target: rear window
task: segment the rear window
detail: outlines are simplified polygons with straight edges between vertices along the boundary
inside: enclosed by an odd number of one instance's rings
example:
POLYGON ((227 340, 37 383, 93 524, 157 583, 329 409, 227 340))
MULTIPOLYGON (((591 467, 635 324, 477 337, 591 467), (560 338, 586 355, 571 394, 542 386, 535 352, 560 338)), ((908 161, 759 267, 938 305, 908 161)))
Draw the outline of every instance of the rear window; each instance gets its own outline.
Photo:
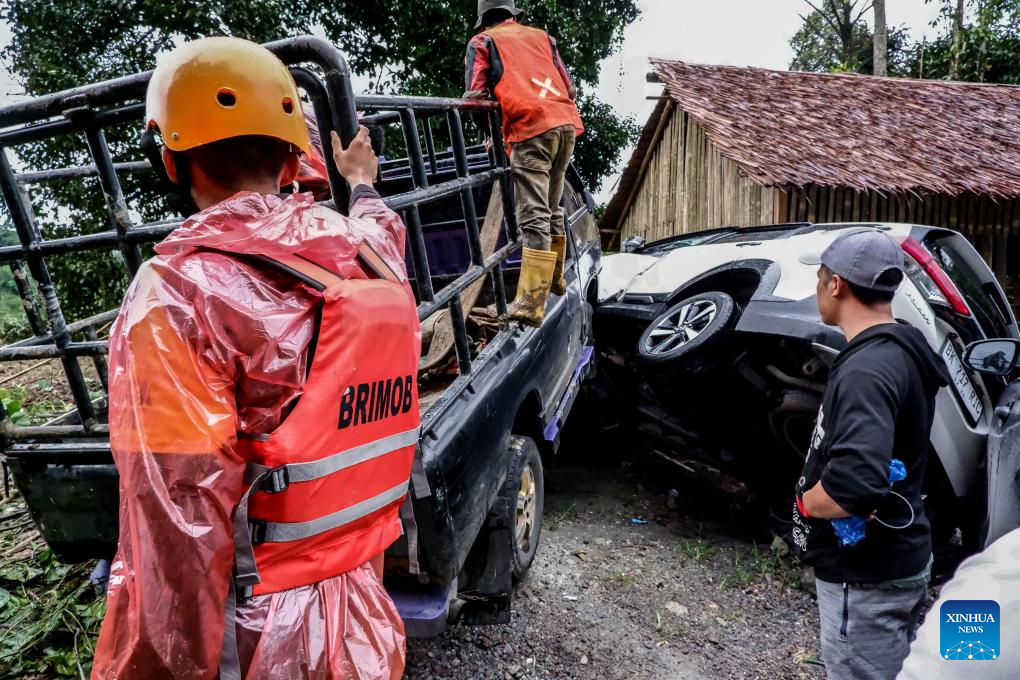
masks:
POLYGON ((993 275, 984 265, 977 254, 963 238, 955 235, 925 238, 925 245, 960 291, 982 329, 987 337, 1014 337, 1004 300, 995 284, 993 275), (973 265, 979 264, 984 271, 978 271, 973 265))

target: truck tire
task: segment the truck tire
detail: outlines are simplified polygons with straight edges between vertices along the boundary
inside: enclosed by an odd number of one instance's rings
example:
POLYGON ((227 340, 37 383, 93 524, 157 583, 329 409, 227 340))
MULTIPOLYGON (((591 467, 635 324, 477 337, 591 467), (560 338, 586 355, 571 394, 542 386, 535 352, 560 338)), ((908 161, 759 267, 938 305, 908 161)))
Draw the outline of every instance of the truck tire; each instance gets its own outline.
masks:
POLYGON ((530 568, 538 549, 541 533, 544 504, 544 479, 542 463, 538 448, 531 438, 520 436, 513 436, 510 441, 511 457, 504 495, 509 500, 508 505, 511 548, 511 563, 513 580, 515 584, 524 578, 530 568))
POLYGON ((731 326, 737 315, 737 307, 732 297, 722 292, 704 292, 683 300, 672 306, 664 313, 651 322, 639 340, 638 351, 640 358, 646 363, 659 363, 671 361, 686 356, 715 341, 731 326))

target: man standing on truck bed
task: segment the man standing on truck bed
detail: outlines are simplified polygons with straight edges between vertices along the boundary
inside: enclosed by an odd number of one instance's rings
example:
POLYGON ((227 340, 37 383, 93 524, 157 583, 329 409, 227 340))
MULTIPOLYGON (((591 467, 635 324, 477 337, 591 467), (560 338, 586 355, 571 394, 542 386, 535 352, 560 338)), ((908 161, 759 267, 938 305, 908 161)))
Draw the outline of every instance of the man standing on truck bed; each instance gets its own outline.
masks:
POLYGON ((404 225, 371 187, 378 166, 364 127, 345 151, 334 134, 334 160, 351 187, 350 218, 316 205, 310 194, 280 194, 297 176, 300 152, 308 152, 309 141, 298 92, 287 68, 265 48, 236 38, 208 38, 184 44, 160 60, 148 88, 147 121, 164 139, 163 160, 168 176, 198 211, 160 245, 131 285, 110 339, 110 440, 120 477, 120 539, 111 573, 108 609, 96 651, 93 678, 317 678, 393 680, 403 675, 404 627, 381 582, 382 553, 401 533, 398 510, 406 491, 419 426, 416 381, 420 336, 415 304, 404 266, 404 225))
POLYGON ((937 391, 949 383, 946 367, 917 328, 895 321, 890 302, 903 279, 904 255, 899 243, 877 229, 861 228, 839 236, 818 258, 805 258, 804 264, 818 264, 817 302, 822 322, 841 328, 849 344, 834 360, 802 473, 796 485, 793 540, 804 561, 815 567, 822 656, 829 680, 892 680, 900 670, 926 597, 932 550, 930 526, 924 512, 922 493, 937 391), (843 520, 852 516, 859 518, 865 533, 836 532, 830 520, 843 520), (905 475, 892 475, 893 458, 903 464, 905 475))
POLYGON ((559 54, 555 40, 541 30, 521 25, 516 18, 524 11, 515 7, 513 0, 479 0, 477 28, 484 29, 469 42, 466 61, 466 98, 496 97, 502 108, 504 142, 511 148, 511 168, 515 182, 517 221, 525 242, 516 299, 508 310, 509 317, 534 327, 541 326, 548 294, 564 295, 566 287, 563 271, 567 246, 561 202, 565 179, 577 136, 584 131, 575 102, 576 90, 559 54))

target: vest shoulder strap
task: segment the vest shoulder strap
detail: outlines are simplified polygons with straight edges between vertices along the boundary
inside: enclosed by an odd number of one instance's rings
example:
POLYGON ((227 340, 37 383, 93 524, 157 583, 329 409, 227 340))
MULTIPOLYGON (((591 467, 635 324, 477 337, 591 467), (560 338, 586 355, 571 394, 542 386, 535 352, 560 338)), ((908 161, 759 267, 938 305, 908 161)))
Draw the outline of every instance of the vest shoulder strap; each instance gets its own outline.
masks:
POLYGON ((363 242, 359 249, 358 258, 366 273, 377 278, 400 284, 401 278, 371 246, 367 242, 363 242))
MULTIPOLYGON (((210 248, 206 252, 216 252, 228 256, 246 258, 287 274, 296 278, 317 291, 321 292, 346 278, 341 275, 327 269, 300 255, 294 254, 270 256, 233 253, 210 248)), ((399 284, 403 280, 368 243, 363 242, 360 246, 357 255, 357 260, 367 277, 385 280, 399 284)))
POLYGON ((293 254, 270 257, 262 255, 256 256, 256 260, 278 270, 295 277, 319 292, 323 291, 342 280, 343 277, 320 266, 302 257, 293 254))

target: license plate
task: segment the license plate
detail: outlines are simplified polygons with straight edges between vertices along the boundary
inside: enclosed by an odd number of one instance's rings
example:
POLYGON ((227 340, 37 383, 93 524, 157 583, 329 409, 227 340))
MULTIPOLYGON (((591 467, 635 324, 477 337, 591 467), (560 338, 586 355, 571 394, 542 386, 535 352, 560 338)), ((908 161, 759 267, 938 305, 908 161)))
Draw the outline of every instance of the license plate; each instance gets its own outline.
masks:
POLYGON ((947 338, 940 353, 949 371, 953 388, 958 398, 964 405, 974 422, 980 421, 983 412, 984 404, 973 384, 961 358, 951 340, 947 338))

